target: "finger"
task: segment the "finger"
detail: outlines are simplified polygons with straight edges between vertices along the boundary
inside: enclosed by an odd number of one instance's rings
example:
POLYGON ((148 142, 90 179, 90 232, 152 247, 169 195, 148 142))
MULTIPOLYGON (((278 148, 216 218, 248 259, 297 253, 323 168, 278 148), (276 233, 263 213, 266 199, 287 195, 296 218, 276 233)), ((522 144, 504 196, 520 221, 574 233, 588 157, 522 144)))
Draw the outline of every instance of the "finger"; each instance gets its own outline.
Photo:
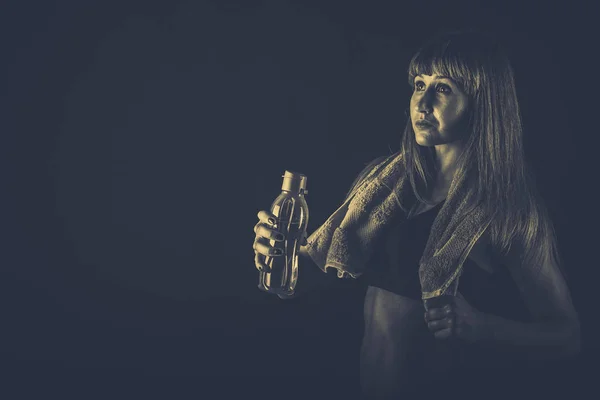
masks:
POLYGON ((253 247, 254 251, 265 256, 270 256, 270 257, 283 255, 282 254, 282 250, 277 248, 275 248, 262 242, 258 237, 254 242, 253 247))
POLYGON ((255 234, 262 237, 270 240, 279 241, 283 241, 285 238, 283 234, 273 229, 268 228, 268 227, 261 223, 255 227, 255 234))
POLYGON ((261 272, 269 272, 270 268, 264 262, 264 256, 258 253, 255 253, 254 261, 256 269, 261 272))
POLYGON ((446 328, 435 332, 433 336, 437 339, 441 339, 441 340, 450 338, 452 336, 452 332, 450 328, 446 328))
POLYGON ((447 295, 444 295, 440 296, 427 299, 424 300, 424 305, 426 310, 432 309, 435 308, 442 308, 446 305, 452 303, 454 299, 454 296, 447 295))
POLYGON ((442 319, 452 314, 453 312, 452 308, 450 307, 446 307, 446 306, 442 308, 433 308, 428 310, 425 314, 425 321, 428 322, 430 321, 442 319))
POLYGON ((261 223, 268 224, 272 226, 275 225, 276 221, 276 217, 270 212, 265 210, 261 210, 258 214, 258 218, 261 223))
POLYGON ((429 330, 434 332, 437 331, 449 328, 450 329, 452 329, 454 319, 450 317, 447 317, 447 318, 431 321, 427 323, 429 330))

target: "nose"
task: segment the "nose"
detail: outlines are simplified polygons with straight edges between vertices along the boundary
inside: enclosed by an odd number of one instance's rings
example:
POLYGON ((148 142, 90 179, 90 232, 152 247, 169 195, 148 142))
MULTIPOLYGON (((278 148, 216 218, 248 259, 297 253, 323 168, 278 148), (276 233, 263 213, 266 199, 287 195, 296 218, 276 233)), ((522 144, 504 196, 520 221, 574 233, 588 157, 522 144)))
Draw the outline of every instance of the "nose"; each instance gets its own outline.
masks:
POLYGON ((432 113, 432 97, 428 90, 426 91, 417 102, 416 104, 416 108, 417 112, 425 114, 428 114, 432 113))

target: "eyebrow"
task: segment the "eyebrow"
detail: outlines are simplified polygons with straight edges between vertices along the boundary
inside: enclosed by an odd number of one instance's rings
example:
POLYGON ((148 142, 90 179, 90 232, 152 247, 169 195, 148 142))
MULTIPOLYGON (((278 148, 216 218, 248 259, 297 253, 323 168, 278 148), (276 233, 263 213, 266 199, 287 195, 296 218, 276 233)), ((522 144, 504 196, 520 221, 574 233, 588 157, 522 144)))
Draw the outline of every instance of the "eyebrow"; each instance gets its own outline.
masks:
MULTIPOLYGON (((440 75, 436 76, 436 79, 445 79, 453 81, 453 79, 451 77, 443 75, 440 75)), ((419 77, 423 78, 423 74, 420 74, 415 77, 419 77)))

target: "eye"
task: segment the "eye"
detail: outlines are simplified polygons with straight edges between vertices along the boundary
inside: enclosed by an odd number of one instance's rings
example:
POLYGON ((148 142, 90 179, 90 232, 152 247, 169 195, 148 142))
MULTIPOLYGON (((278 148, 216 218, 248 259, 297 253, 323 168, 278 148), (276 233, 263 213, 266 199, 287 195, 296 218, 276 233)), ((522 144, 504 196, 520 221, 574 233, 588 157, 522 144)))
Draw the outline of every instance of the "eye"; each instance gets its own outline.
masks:
POLYGON ((421 91, 423 90, 425 85, 424 84, 422 81, 417 81, 416 83, 415 81, 414 87, 416 91, 421 91))
POLYGON ((439 92, 444 93, 450 93, 452 92, 451 87, 445 84, 439 84, 436 88, 439 92))

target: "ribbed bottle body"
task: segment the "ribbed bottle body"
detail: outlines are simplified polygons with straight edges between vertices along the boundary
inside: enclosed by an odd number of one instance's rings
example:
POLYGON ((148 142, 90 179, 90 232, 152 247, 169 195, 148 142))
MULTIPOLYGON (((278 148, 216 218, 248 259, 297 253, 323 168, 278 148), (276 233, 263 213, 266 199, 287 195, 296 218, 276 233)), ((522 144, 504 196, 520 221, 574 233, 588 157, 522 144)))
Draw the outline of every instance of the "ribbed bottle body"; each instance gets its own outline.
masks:
POLYGON ((284 296, 293 296, 298 278, 298 256, 307 227, 308 221, 308 209, 303 190, 298 193, 283 190, 273 203, 271 207, 271 212, 276 217, 276 222, 273 228, 284 235, 285 241, 270 241, 270 246, 281 249, 283 256, 265 257, 265 264, 271 268, 268 272, 260 271, 259 276, 259 288, 264 291, 284 296))

